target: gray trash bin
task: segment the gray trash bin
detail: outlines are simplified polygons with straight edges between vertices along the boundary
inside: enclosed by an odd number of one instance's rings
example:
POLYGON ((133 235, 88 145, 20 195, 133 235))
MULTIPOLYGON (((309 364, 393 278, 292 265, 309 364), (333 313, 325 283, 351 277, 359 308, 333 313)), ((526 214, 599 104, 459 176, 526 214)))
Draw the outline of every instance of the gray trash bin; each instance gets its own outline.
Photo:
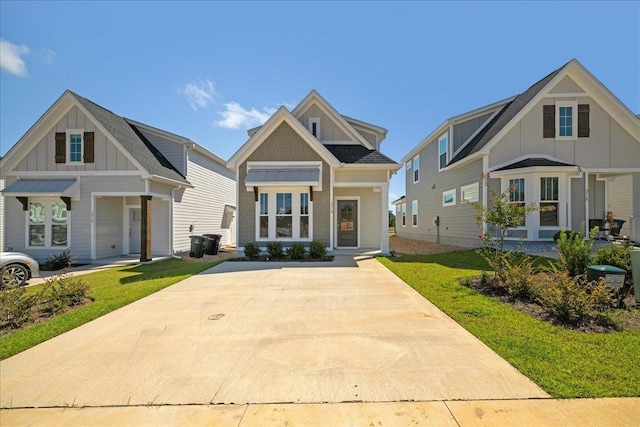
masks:
POLYGON ((205 238, 202 236, 190 236, 191 240, 190 254, 189 254, 191 257, 200 258, 203 256, 204 250, 204 244, 205 238))
POLYGON ((219 248, 219 244, 222 236, 218 234, 204 234, 203 237, 205 238, 204 251, 206 254, 213 255, 217 255, 219 248))

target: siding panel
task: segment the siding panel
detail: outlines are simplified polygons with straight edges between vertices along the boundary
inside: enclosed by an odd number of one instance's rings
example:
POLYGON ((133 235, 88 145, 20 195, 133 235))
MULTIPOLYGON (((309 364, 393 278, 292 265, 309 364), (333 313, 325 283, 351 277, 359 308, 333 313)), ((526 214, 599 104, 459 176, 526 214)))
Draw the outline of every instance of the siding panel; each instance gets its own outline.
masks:
POLYGON ((145 136, 171 163, 183 175, 185 175, 185 158, 184 147, 182 144, 168 140, 157 134, 139 129, 143 136, 145 136))
POLYGON ((123 252, 123 235, 122 231, 123 221, 123 197, 105 197, 96 199, 96 258, 120 256, 123 252))
POLYGON ((358 207, 360 211, 360 224, 359 228, 360 232, 360 248, 371 248, 380 249, 381 213, 381 193, 375 193, 372 188, 335 188, 333 197, 340 198, 360 196, 360 203, 358 207))

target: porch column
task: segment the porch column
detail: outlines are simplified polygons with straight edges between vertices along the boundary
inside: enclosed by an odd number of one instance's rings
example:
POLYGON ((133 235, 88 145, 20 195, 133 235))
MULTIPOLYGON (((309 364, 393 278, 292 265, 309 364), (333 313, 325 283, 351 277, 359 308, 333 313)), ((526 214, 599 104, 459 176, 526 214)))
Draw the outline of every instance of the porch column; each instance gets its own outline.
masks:
POLYGON ((389 206, 388 208, 389 202, 388 192, 389 190, 389 185, 390 184, 386 183, 381 185, 381 213, 382 217, 381 232, 381 238, 380 249, 382 254, 389 254, 389 225, 388 227, 389 219, 389 206))
POLYGON ((632 190, 631 194, 632 202, 632 217, 630 218, 631 234, 631 239, 636 242, 640 241, 640 173, 633 173, 632 176, 632 190))
POLYGON ((152 258, 151 253, 152 218, 152 211, 151 204, 152 196, 140 196, 141 200, 141 250, 140 261, 143 262, 151 261, 152 258))

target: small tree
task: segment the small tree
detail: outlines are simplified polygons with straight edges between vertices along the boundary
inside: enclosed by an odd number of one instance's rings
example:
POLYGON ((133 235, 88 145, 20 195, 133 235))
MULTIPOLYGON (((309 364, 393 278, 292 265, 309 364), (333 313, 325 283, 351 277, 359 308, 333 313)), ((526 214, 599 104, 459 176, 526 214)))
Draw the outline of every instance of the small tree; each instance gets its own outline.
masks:
POLYGON ((389 212, 389 227, 395 227, 396 221, 396 217, 390 209, 389 212))

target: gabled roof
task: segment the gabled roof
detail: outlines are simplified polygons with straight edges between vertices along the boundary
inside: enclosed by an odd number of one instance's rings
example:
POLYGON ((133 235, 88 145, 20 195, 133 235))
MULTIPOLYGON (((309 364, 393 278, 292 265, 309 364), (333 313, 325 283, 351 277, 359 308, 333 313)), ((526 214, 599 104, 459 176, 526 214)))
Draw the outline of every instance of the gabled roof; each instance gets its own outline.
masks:
POLYGON ((500 111, 449 163, 450 164, 454 163, 469 155, 479 151, 503 128, 562 70, 568 63, 551 73, 533 85, 524 92, 517 96, 510 102, 503 107, 500 111))
POLYGON ((397 165, 397 163, 388 157, 376 150, 371 150, 359 145, 330 145, 328 144, 324 146, 331 152, 331 154, 342 163, 349 164, 377 164, 384 165, 392 164, 397 165))
POLYGON ((188 180, 181 174, 176 169, 142 134, 142 133, 123 118, 91 101, 72 92, 70 92, 82 105, 122 146, 150 175, 183 183, 189 184, 188 180))
MULTIPOLYGON (((314 104, 318 106, 324 113, 328 115, 339 128, 348 135, 349 135, 357 142, 370 149, 375 149, 368 141, 340 114, 314 89, 290 112, 296 117, 299 117, 314 104)), ((363 122, 363 126, 367 125, 363 122)))
POLYGON ((577 60, 573 59, 543 78, 523 92, 502 108, 448 164, 447 167, 459 164, 482 155, 489 154, 489 150, 526 114, 563 78, 568 75, 582 87, 588 95, 595 101, 610 115, 614 117, 622 127, 640 142, 640 122, 636 116, 577 60))
POLYGON ((541 157, 529 157, 522 160, 517 161, 502 167, 495 170, 500 171, 518 169, 530 167, 556 167, 575 166, 575 165, 568 163, 547 158, 541 157))

